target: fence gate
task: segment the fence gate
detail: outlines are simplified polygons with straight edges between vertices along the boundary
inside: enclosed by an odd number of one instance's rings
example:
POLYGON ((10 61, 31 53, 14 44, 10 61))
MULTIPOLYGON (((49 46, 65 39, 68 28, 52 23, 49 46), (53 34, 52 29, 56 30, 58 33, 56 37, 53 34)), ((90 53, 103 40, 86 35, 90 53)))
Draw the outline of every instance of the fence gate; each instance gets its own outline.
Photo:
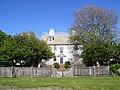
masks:
POLYGON ((52 77, 67 77, 74 76, 73 73, 73 68, 68 68, 70 69, 65 70, 67 69, 59 69, 57 70, 58 69, 53 69, 52 77))

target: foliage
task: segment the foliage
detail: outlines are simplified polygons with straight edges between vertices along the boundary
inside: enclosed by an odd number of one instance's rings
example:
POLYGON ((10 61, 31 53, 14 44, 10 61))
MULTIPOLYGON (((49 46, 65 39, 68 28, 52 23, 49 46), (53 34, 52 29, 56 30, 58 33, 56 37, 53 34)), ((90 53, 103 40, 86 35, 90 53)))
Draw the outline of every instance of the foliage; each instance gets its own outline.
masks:
POLYGON ((81 56, 83 59, 83 61, 86 66, 90 66, 97 65, 97 61, 101 66, 108 65, 109 65, 113 63, 119 63, 120 56, 120 52, 118 48, 118 45, 114 44, 109 45, 111 44, 98 43, 90 44, 92 43, 88 43, 84 45, 83 51, 81 56), (112 62, 111 60, 112 58, 112 62))
POLYGON ((3 41, 11 37, 11 35, 7 35, 6 33, 1 30, 0 31, 0 45, 3 44, 3 41))
POLYGON ((113 48, 112 51, 113 49, 112 55, 111 55, 113 60, 109 62, 111 63, 109 64, 117 64, 115 63, 120 64, 120 44, 116 45, 115 44, 113 48))
MULTIPOLYGON (((120 77, 98 77, 94 78, 90 77, 71 77, 67 78, 0 78, 0 86, 5 86, 3 87, 7 86, 7 89, 4 90, 8 90, 8 87, 20 89, 29 89, 31 90, 32 88, 34 89, 38 89, 42 87, 51 87, 55 88, 53 87, 58 87, 59 89, 52 89, 54 90, 58 90, 62 87, 62 89, 60 90, 119 90, 120 84, 120 77), (73 88, 71 89, 68 88, 73 88), (29 85, 28 83, 29 81, 29 85)), ((45 89, 43 88, 42 90, 47 90, 45 89)), ((46 89, 48 90, 50 89, 46 89)))
POLYGON ((70 64, 71 66, 70 61, 66 61, 64 66, 66 69, 70 68, 70 64))
POLYGON ((73 24, 72 25, 70 29, 71 31, 70 36, 69 38, 71 42, 75 43, 76 41, 81 45, 83 45, 83 51, 82 55, 83 61, 85 64, 85 65, 90 66, 96 65, 96 62, 99 62, 100 65, 108 65, 110 62, 111 57, 112 59, 119 60, 120 56, 119 57, 120 53, 119 50, 118 50, 116 42, 118 42, 118 33, 117 35, 118 30, 117 25, 118 19, 116 15, 115 16, 115 11, 114 11, 110 9, 104 9, 102 8, 89 6, 89 7, 84 8, 74 12, 75 19, 73 24))
MULTIPOLYGON (((0 66, 8 66, 12 63, 9 61, 5 59, 8 58, 8 57, 4 54, 9 53, 10 53, 9 49, 10 50, 9 46, 9 42, 8 44, 7 41, 11 42, 12 36, 11 35, 7 35, 6 33, 1 30, 0 31, 0 66), (4 49, 4 43, 6 43, 6 47, 4 49), (4 52, 4 50, 5 50, 5 51, 4 52), (8 50, 8 51, 7 52, 7 50, 8 50)), ((9 55, 10 55, 11 54, 9 54, 9 55)), ((10 56, 9 57, 10 59, 10 56)))
POLYGON ((60 67, 59 63, 55 63, 53 65, 55 69, 56 67, 56 69, 60 68, 60 67))
POLYGON ((13 63, 9 61, 0 60, 0 67, 6 67, 11 65, 13 63))
POLYGON ((36 66, 37 68, 38 64, 39 63, 40 63, 42 59, 48 60, 48 59, 53 57, 53 53, 51 52, 50 47, 46 44, 47 43, 43 41, 36 38, 35 34, 32 32, 27 32, 29 33, 24 32, 23 33, 16 35, 15 35, 12 37, 5 40, 4 41, 2 46, 1 44, 0 51, 0 60, 2 61, 6 61, 13 62, 14 66, 16 63, 20 63, 20 66, 36 66))
POLYGON ((89 6, 89 7, 84 8, 74 12, 75 19, 73 24, 72 25, 70 29, 71 31, 70 41, 73 42, 77 41, 76 40, 81 44, 83 45, 86 42, 100 42, 107 43, 115 41, 117 36, 115 35, 117 35, 116 31, 118 31, 118 29, 116 25, 118 20, 117 16, 115 15, 115 11, 114 11, 110 9, 104 9, 102 8, 89 6))
POLYGON ((115 74, 119 76, 120 76, 120 72, 118 71, 120 68, 120 64, 114 64, 110 66, 110 72, 111 76, 113 72, 115 74))
POLYGON ((81 64, 79 65, 78 63, 77 67, 86 67, 85 64, 81 64))

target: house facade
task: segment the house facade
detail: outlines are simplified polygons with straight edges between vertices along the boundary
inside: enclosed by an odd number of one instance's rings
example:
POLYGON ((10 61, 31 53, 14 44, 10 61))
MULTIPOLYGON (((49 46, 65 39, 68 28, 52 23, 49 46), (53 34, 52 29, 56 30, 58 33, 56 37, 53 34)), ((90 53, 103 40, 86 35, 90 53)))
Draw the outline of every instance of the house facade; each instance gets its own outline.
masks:
MULTIPOLYGON (((47 65, 52 65, 56 62, 60 64, 60 65, 64 65, 66 61, 74 62, 73 61, 75 60, 74 53, 75 55, 74 51, 73 47, 74 49, 74 44, 70 43, 68 37, 69 39, 69 34, 65 32, 55 32, 54 28, 52 28, 48 31, 50 32, 43 32, 42 35, 42 40, 46 41, 47 45, 48 43, 49 45, 50 46, 52 51, 55 55, 54 58, 51 59, 46 62, 47 65)), ((80 49, 76 52, 80 54, 81 54, 82 50, 80 49)))

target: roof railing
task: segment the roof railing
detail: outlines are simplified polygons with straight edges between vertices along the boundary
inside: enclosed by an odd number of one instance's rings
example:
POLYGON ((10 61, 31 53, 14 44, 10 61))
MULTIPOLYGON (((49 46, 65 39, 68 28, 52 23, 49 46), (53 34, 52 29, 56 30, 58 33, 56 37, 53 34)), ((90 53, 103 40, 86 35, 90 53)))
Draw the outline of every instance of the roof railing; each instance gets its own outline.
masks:
MULTIPOLYGON (((56 31, 55 36, 67 36, 70 35, 66 32, 57 32, 56 31)), ((49 36, 49 33, 45 32, 43 32, 42 35, 49 36)))

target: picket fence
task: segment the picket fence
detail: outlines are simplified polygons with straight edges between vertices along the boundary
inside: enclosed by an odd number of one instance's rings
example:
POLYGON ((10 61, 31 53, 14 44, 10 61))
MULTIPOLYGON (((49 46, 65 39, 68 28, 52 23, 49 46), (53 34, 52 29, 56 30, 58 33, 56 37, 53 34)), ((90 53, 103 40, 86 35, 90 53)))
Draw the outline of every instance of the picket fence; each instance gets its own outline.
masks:
POLYGON ((93 77, 98 76, 109 76, 109 66, 92 67, 81 67, 75 66, 66 70, 67 69, 58 69, 58 70, 53 68, 50 66, 48 67, 37 68, 35 67, 0 67, 0 77, 66 77, 81 76, 95 76, 93 77))

